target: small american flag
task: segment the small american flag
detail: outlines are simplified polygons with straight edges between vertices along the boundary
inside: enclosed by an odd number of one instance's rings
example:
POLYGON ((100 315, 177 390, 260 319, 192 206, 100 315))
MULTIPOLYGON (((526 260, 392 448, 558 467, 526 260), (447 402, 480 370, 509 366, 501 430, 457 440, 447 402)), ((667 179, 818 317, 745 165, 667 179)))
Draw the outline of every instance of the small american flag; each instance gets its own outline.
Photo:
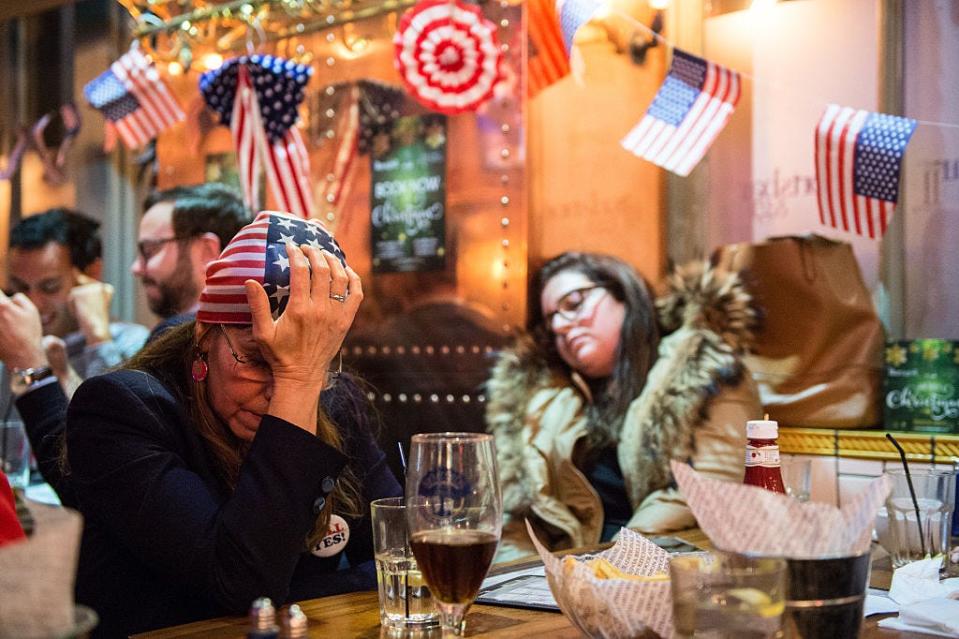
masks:
POLYGON ((530 99, 547 87, 570 73, 570 67, 564 41, 556 11, 556 7, 553 0, 528 0, 527 7, 528 40, 527 93, 530 99))
POLYGON ((828 106, 817 126, 815 140, 817 192, 821 224, 871 238, 883 237, 898 200, 901 165, 905 150, 917 124, 916 120, 833 105, 828 106))
POLYGON ((681 176, 686 176, 702 158, 714 140, 722 130, 733 112, 741 94, 740 73, 674 48, 673 57, 668 74, 644 117, 621 141, 622 146, 633 153, 681 176))
POLYGON ((185 113, 161 78, 155 66, 139 49, 132 49, 113 63, 109 69, 84 86, 84 95, 91 106, 103 112, 105 117, 114 125, 125 145, 131 149, 141 147, 155 137, 161 131, 185 119, 185 113))
POLYGON ((563 39, 567 56, 571 53, 574 36, 581 26, 590 21, 602 4, 597 0, 556 0, 556 13, 559 18, 563 39))
POLYGON ((359 106, 359 87, 350 87, 346 110, 346 117, 339 127, 337 132, 340 143, 336 150, 331 172, 327 175, 323 193, 324 200, 327 205, 334 206, 340 203, 343 194, 357 155, 360 125, 359 106))
POLYGON ((290 278, 289 259, 286 252, 286 244, 308 245, 329 251, 345 264, 345 255, 332 236, 319 221, 301 219, 285 213, 263 211, 231 240, 219 257, 207 266, 206 283, 199 301, 197 321, 208 323, 233 324, 252 324, 252 317, 244 286, 246 280, 255 280, 263 286, 270 300, 272 315, 276 320, 286 307, 290 290, 290 278))
POLYGON ((255 106, 256 99, 246 68, 241 68, 238 73, 239 79, 237 83, 230 126, 237 158, 240 183, 243 190, 244 200, 248 207, 255 208, 260 204, 259 187, 260 167, 256 136, 253 127, 251 115, 255 106))

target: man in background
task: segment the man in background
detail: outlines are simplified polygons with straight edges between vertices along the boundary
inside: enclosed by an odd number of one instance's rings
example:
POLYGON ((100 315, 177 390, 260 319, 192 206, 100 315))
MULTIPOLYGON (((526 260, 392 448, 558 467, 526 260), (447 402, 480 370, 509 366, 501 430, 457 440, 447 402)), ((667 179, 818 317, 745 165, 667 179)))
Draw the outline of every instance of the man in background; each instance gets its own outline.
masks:
POLYGON ((93 278, 100 275, 102 246, 98 233, 99 224, 77 212, 64 209, 52 209, 24 219, 11 230, 7 262, 8 272, 7 293, 0 293, 0 406, 0 414, 5 420, 15 415, 14 398, 44 478, 59 492, 61 474, 58 463, 62 432, 61 423, 70 397, 83 378, 101 373, 118 364, 140 349, 148 334, 147 328, 134 324, 109 321, 109 307, 113 292, 112 287, 93 278))
POLYGON ((207 264, 218 257, 222 249, 237 232, 253 218, 235 189, 219 183, 207 183, 154 192, 146 200, 138 237, 138 256, 131 266, 132 273, 141 280, 150 310, 163 320, 154 328, 151 339, 166 329, 193 318, 204 283, 207 264))
POLYGON ((135 324, 109 321, 109 307, 114 287, 98 281, 102 270, 102 245, 99 235, 99 223, 75 211, 57 208, 25 218, 11 230, 7 262, 8 276, 7 294, 0 298, 0 358, 12 371, 53 366, 55 375, 66 371, 56 365, 69 363, 81 378, 100 373, 117 364, 139 350, 147 336, 146 328, 135 324), (30 307, 34 307, 39 318, 34 317, 30 307), (59 361, 64 354, 68 361, 59 361))

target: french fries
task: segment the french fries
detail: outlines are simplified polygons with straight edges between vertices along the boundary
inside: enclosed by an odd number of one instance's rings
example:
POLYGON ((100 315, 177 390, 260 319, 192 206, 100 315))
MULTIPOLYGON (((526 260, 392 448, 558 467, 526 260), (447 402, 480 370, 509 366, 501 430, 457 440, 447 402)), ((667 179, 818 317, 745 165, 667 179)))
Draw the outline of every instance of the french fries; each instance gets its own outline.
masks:
MULTIPOLYGON (((660 582, 669 580, 669 575, 665 572, 647 576, 630 574, 623 571, 612 564, 604 558, 597 557, 584 562, 592 571, 595 577, 602 579, 620 579, 643 582, 660 582)), ((575 557, 568 555, 563 559, 563 570, 566 575, 570 574, 577 561, 575 557)))

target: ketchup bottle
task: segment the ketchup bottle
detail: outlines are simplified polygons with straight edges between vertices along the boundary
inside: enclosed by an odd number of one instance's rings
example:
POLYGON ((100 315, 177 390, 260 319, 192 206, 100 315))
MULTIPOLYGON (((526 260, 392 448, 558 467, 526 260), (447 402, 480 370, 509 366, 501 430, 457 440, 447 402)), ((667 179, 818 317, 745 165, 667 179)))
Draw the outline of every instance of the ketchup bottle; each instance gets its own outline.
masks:
POLYGON ((744 484, 752 485, 783 494, 786 493, 781 472, 779 447, 777 442, 778 434, 778 422, 771 420, 747 420, 747 443, 745 457, 745 471, 744 484))

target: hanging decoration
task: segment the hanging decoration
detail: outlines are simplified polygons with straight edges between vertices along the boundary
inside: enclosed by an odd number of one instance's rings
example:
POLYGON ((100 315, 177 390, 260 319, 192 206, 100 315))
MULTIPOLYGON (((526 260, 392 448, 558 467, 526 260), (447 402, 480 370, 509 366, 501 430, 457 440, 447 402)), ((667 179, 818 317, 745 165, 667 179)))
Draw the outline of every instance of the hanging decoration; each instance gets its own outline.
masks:
POLYGON ((74 105, 69 103, 61 106, 58 111, 65 130, 60 145, 55 149, 48 148, 44 139, 44 131, 53 119, 55 114, 51 112, 44 115, 35 123, 31 130, 33 141, 33 146, 39 157, 43 166, 43 180, 47 183, 53 185, 61 185, 65 183, 67 178, 64 172, 67 155, 81 127, 80 113, 74 105))
POLYGON ((348 94, 345 117, 340 125, 337 138, 340 142, 335 151, 332 168, 328 174, 323 189, 324 202, 330 207, 336 207, 341 203, 351 179, 357 153, 360 126, 359 105, 359 87, 350 87, 348 94))
POLYGON ((58 112, 63 122, 64 132, 60 145, 55 149, 47 147, 44 137, 44 131, 55 115, 55 111, 45 114, 28 130, 23 127, 18 133, 6 167, 0 169, 0 180, 9 180, 16 174, 25 152, 32 149, 38 156, 43 167, 43 181, 54 186, 62 185, 67 180, 64 171, 68 154, 81 127, 80 115, 75 106, 69 103, 61 106, 58 112))
POLYGON ((221 53, 235 51, 238 55, 246 51, 250 30, 256 31, 258 45, 285 41, 328 30, 332 27, 376 19, 415 5, 416 0, 139 0, 117 0, 135 21, 132 37, 154 49, 158 61, 177 62, 185 69, 189 67, 193 51, 213 49, 221 53))
POLYGON ((679 175, 686 176, 699 162, 728 121, 741 95, 740 73, 674 48, 669 72, 642 120, 621 141, 622 146, 636 155, 679 175))
POLYGON ((871 238, 883 237, 898 200, 900 171, 905 150, 918 123, 913 119, 865 111, 831 104, 826 109, 816 128, 815 147, 817 194, 820 222, 825 225, 871 238))
POLYGON ((571 56, 574 36, 581 26, 589 22, 601 6, 600 0, 556 0, 555 12, 559 19, 561 29, 567 57, 571 56))
POLYGON ((362 80, 358 82, 359 92, 359 113, 360 133, 358 147, 360 153, 369 153, 376 144, 390 144, 389 135, 393 128, 393 124, 400 115, 404 99, 403 90, 387 84, 370 80, 362 80))
POLYGON ((528 22, 528 34, 527 93, 530 98, 534 97, 541 91, 570 73, 570 66, 562 32, 557 17, 554 0, 527 0, 528 22))
POLYGON ((29 142, 26 130, 19 130, 14 146, 10 153, 6 166, 0 169, 0 180, 10 180, 16 173, 19 168, 23 155, 27 149, 29 142))
POLYGON ((456 114, 474 110, 492 96, 494 87, 500 78, 500 52, 496 42, 496 26, 482 15, 479 7, 456 0, 426 0, 417 4, 403 15, 394 38, 396 66, 410 94, 423 105, 435 111, 448 114, 456 114))
POLYGON ((298 117, 298 108, 303 99, 306 85, 312 73, 311 67, 268 55, 251 55, 229 60, 218 69, 204 73, 200 80, 200 89, 208 105, 219 114, 221 124, 230 126, 233 136, 244 200, 254 210, 259 204, 259 175, 261 165, 265 169, 269 185, 277 206, 303 218, 312 218, 314 209, 309 176, 309 156, 295 123, 298 117))
POLYGON ((159 74, 153 62, 135 46, 116 61, 108 69, 84 87, 84 95, 90 105, 101 111, 129 149, 141 147, 154 138, 161 131, 185 119, 185 113, 159 74))

